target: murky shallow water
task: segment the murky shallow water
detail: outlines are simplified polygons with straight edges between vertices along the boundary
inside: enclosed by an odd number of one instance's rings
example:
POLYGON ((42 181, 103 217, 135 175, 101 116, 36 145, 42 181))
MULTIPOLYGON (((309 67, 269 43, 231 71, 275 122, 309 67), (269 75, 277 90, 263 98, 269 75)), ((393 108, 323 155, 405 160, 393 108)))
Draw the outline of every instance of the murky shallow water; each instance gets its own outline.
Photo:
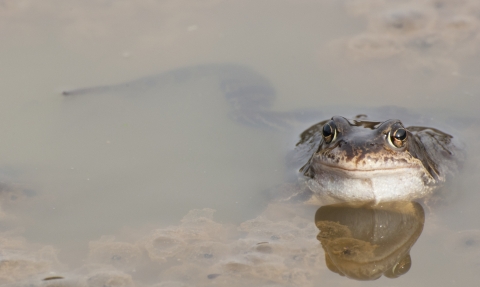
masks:
MULTIPOLYGON (((7 187, 2 191, 0 283, 48 284, 116 286, 249 285, 316 285, 327 283, 347 285, 436 286, 471 285, 478 281, 480 230, 477 186, 479 77, 480 5, 475 1, 307 1, 301 4, 289 1, 241 1, 146 1, 138 4, 133 1, 6 1, 0 2, 1 120, 1 180, 7 187), (387 105, 407 108, 408 114, 400 118, 407 124, 429 124, 456 135, 467 145, 468 159, 460 175, 447 186, 453 195, 445 202, 425 207, 425 224, 421 235, 411 251, 412 267, 408 273, 394 280, 383 277, 373 282, 352 281, 328 270, 313 218, 318 207, 270 205, 264 193, 287 181, 286 155, 309 122, 285 131, 249 127, 228 118, 230 108, 217 84, 209 77, 194 78, 182 84, 168 83, 147 92, 141 89, 126 96, 116 91, 66 98, 59 94, 64 89, 118 83, 179 68, 211 63, 233 63, 246 66, 269 79, 278 94, 273 111, 288 111, 307 108, 319 109, 318 121, 336 114, 349 116, 387 105), (66 278, 42 281, 45 277, 58 275, 66 278), (268 240, 269 248, 256 244, 268 240)), ((377 115, 389 118, 388 110, 379 109, 377 115)))

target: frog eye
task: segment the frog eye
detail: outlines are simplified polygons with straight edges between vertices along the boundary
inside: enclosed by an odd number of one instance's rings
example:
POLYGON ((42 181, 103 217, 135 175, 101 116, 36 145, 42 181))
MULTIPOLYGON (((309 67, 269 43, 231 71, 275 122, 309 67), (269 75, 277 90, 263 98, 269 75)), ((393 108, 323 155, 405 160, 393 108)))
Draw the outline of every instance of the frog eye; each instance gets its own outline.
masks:
POLYGON ((335 140, 337 132, 336 126, 333 120, 328 122, 323 126, 322 130, 322 134, 325 141, 325 143, 329 144, 330 143, 334 140, 335 140))
POLYGON ((403 258, 391 269, 384 273, 385 276, 389 278, 397 278, 402 275, 406 274, 410 269, 412 263, 411 258, 409 254, 408 254, 403 258))
POLYGON ((400 148, 404 146, 406 142, 407 134, 407 133, 406 129, 401 126, 397 127, 392 127, 392 129, 388 134, 388 140, 391 145, 397 148, 400 148))

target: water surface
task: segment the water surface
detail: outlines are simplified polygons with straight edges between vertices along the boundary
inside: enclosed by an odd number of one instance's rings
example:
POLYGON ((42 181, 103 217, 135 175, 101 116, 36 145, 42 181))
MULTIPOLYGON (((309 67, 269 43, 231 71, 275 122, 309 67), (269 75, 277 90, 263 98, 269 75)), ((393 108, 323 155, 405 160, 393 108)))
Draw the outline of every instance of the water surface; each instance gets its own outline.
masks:
POLYGON ((150 286, 168 281, 205 285, 318 285, 322 282, 346 285, 436 286, 471 285, 478 281, 480 229, 478 203, 478 140, 480 5, 475 1, 284 1, 142 1, 6 1, 0 2, 0 60, 1 134, 0 151, 1 181, 7 186, 2 198, 0 255, 6 260, 24 260, 23 271, 16 275, 5 263, 0 272, 1 283, 38 282, 51 273, 79 283, 86 276, 112 274, 125 285, 150 286), (120 83, 152 75, 163 75, 175 69, 212 64, 233 63, 250 69, 268 80, 278 96, 271 111, 318 110, 318 122, 337 114, 347 116, 372 112, 383 120, 390 118, 389 109, 375 109, 384 106, 397 106, 395 114, 407 125, 430 125, 455 135, 466 145, 468 158, 460 174, 447 187, 447 199, 437 203, 425 203, 425 227, 411 251, 412 267, 408 273, 396 279, 382 278, 372 282, 353 281, 327 270, 314 221, 316 206, 266 207, 269 200, 265 194, 292 177, 284 161, 301 133, 311 122, 280 130, 245 125, 228 117, 231 109, 214 76, 167 82, 150 89, 144 84, 71 97, 61 96, 61 90, 120 83), (261 237, 279 232, 298 235, 297 241, 285 236, 273 252, 275 256, 242 271, 231 262, 246 262, 239 250, 253 250, 261 237), (186 246, 155 239, 185 237, 186 246), (171 257, 156 251, 180 247, 171 257), (226 277, 228 272, 243 272, 245 279, 226 277), (303 249, 305 261, 291 261, 303 249), (266 233, 256 232, 255 226, 263 226, 266 233), (188 251, 190 245, 207 251, 188 251), (205 233, 205 237, 193 237, 192 232, 205 233), (194 254, 211 254, 197 259, 194 254), (122 261, 116 250, 123 250, 122 261))

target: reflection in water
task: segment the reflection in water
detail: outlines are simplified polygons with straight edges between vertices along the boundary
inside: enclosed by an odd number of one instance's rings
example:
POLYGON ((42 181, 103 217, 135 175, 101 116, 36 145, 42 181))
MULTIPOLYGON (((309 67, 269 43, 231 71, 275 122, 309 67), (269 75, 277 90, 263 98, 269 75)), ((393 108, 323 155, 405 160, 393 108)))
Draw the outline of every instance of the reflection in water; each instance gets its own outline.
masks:
POLYGON ((359 280, 374 280, 379 278, 382 274, 390 278, 396 278, 406 273, 410 269, 411 263, 410 250, 422 232, 425 218, 424 211, 420 204, 413 202, 393 202, 375 206, 369 205, 356 206, 344 204, 339 204, 324 206, 318 209, 315 216, 315 222, 320 231, 317 237, 325 251, 325 261, 330 270, 343 276, 359 280))

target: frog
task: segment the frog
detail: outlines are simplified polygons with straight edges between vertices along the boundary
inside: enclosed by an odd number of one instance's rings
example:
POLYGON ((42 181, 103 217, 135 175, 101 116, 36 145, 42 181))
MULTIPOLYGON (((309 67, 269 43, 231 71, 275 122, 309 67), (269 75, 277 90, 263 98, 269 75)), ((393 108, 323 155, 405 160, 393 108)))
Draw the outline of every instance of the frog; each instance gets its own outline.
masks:
POLYGON ((343 116, 330 115, 329 119, 318 122, 323 113, 317 109, 307 109, 279 112, 272 109, 276 94, 276 90, 267 78, 251 68, 236 64, 201 64, 194 66, 174 69, 155 75, 119 84, 98 86, 62 91, 65 97, 74 97, 95 93, 112 92, 129 96, 136 96, 141 92, 171 85, 182 85, 190 80, 210 79, 220 90, 230 107, 229 117, 239 123, 257 128, 265 128, 285 131, 300 126, 306 127, 289 158, 288 165, 293 166, 300 164, 295 172, 299 181, 308 188, 302 192, 302 198, 309 197, 320 199, 321 203, 340 201, 378 202, 393 201, 407 201, 428 197, 439 187, 446 182, 447 178, 458 170, 460 160, 462 156, 462 148, 453 136, 436 128, 414 125, 405 127, 401 120, 395 118, 399 114, 410 116, 401 109, 388 108, 392 117, 380 119, 370 119, 365 113, 350 118, 343 116))
POLYGON ((334 116, 330 119, 322 121, 310 127, 301 134, 297 146, 308 145, 311 154, 308 160, 300 169, 301 174, 306 177, 307 186, 316 196, 339 201, 366 202, 410 201, 431 196, 435 190, 444 184, 447 178, 455 174, 459 166, 459 160, 464 157, 459 143, 450 135, 436 128, 419 126, 405 126, 399 119, 387 119, 383 121, 369 120, 366 115, 357 115, 353 120, 340 116, 334 116))

